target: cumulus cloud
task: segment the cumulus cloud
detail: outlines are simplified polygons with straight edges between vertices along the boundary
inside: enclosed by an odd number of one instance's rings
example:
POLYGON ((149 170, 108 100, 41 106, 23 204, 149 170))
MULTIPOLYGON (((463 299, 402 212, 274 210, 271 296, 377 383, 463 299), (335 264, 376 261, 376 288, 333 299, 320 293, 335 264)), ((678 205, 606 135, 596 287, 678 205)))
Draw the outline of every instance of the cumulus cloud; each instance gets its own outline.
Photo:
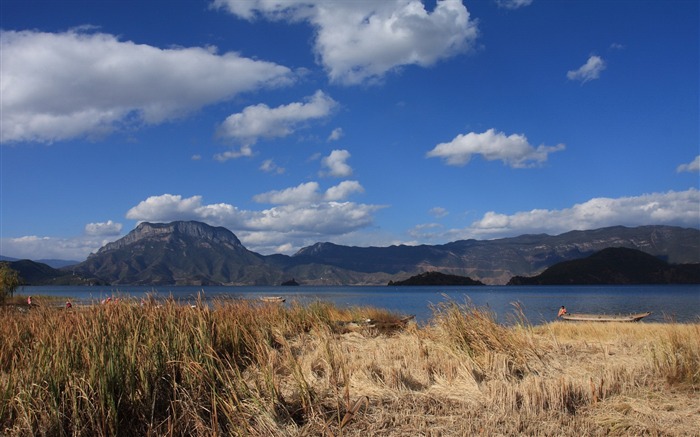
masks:
MULTIPOLYGON (((484 239, 514 236, 525 234, 544 233, 555 235, 573 230, 586 230, 618 225, 629 226, 639 226, 652 224, 691 227, 700 227, 700 193, 695 187, 686 191, 646 194, 638 196, 615 198, 594 198, 569 208, 559 209, 536 209, 508 214, 492 211, 485 214, 466 228, 447 230, 436 237, 447 241, 471 238, 484 239)), ((413 231, 418 235, 420 229, 413 231)), ((437 238, 431 234, 430 238, 437 238)))
POLYGON ((240 93, 268 86, 277 86, 292 83, 293 75, 289 68, 272 63, 245 58, 235 53, 218 54, 211 48, 162 48, 120 40, 112 35, 74 30, 61 33, 30 31, 0 31, 0 48, 3 60, 0 65, 1 125, 0 142, 39 142, 48 143, 75 138, 101 136, 126 125, 155 124, 183 116, 210 104, 229 99, 240 93))
POLYGON ((253 145, 261 138, 269 138, 284 137, 290 135, 301 125, 311 120, 324 118, 330 115, 337 104, 333 99, 319 90, 314 95, 307 98, 305 102, 297 102, 272 108, 264 104, 260 104, 246 107, 242 112, 230 115, 219 127, 218 132, 221 137, 233 139, 247 146, 253 145))
POLYGON ((606 67, 606 63, 601 57, 594 55, 590 56, 585 64, 576 70, 571 70, 567 72, 567 78, 570 80, 580 81, 583 83, 599 78, 601 73, 606 67))
POLYGON ((85 234, 92 236, 113 236, 120 235, 122 228, 122 224, 113 222, 111 219, 106 222, 102 222, 92 223, 85 225, 85 234))
POLYGON ((358 181, 344 181, 339 184, 335 186, 329 188, 325 193, 324 200, 329 201, 340 201, 348 198, 351 194, 356 193, 360 193, 364 192, 364 189, 358 181))
POLYGON ((254 196, 254 200, 259 203, 280 204, 307 204, 319 200, 319 184, 316 182, 309 182, 307 183, 303 183, 295 187, 291 187, 283 190, 276 190, 260 194, 254 196))
POLYGON ((449 58, 472 48, 478 33, 475 21, 470 19, 469 13, 461 0, 438 0, 434 10, 428 12, 420 0, 398 0, 373 2, 357 1, 330 2, 322 0, 291 0, 282 2, 263 0, 242 1, 236 0, 214 0, 213 5, 247 20, 262 18, 273 20, 306 21, 316 27, 315 52, 333 82, 350 85, 380 79, 388 72, 405 65, 430 66, 443 59, 449 58))
POLYGON ((215 226, 224 226, 233 231, 249 249, 268 254, 275 248, 285 245, 296 250, 306 245, 366 228, 372 225, 375 212, 384 206, 342 201, 351 194, 363 190, 357 181, 345 181, 321 193, 318 183, 311 182, 283 190, 273 191, 255 196, 256 201, 276 205, 270 208, 261 210, 241 210, 231 204, 203 204, 201 195, 187 198, 177 195, 167 194, 149 197, 128 211, 127 217, 138 221, 167 222, 175 220, 199 220, 215 226))
POLYGON ((438 157, 444 159, 448 165, 459 166, 466 165, 471 159, 472 155, 478 155, 487 160, 500 160, 505 164, 514 168, 530 167, 541 164, 546 161, 550 153, 566 149, 564 144, 549 146, 541 145, 535 148, 531 145, 523 134, 514 134, 507 136, 503 133, 490 129, 483 133, 476 133, 472 132, 465 135, 461 134, 448 143, 441 143, 427 153, 427 157, 438 157))
POLYGON ((331 133, 328 138, 328 141, 336 141, 340 139, 343 135, 343 131, 342 128, 335 128, 331 133))
POLYGON ((319 173, 323 176, 329 176, 342 178, 350 176, 353 172, 351 167, 346 162, 351 156, 347 150, 334 150, 327 156, 321 159, 321 163, 322 167, 327 170, 323 170, 319 173))
POLYGON ((700 155, 697 155, 694 160, 689 163, 680 165, 677 168, 677 172, 700 172, 700 155))
POLYGON ((507 9, 516 9, 527 6, 531 5, 533 0, 496 0, 497 6, 507 9))
POLYGON ((316 203, 323 201, 339 201, 347 199, 351 194, 364 191, 364 188, 356 181, 344 181, 339 184, 329 188, 322 194, 318 182, 311 182, 303 183, 297 186, 281 190, 275 190, 254 196, 254 200, 259 203, 263 203, 283 205, 298 205, 316 203))

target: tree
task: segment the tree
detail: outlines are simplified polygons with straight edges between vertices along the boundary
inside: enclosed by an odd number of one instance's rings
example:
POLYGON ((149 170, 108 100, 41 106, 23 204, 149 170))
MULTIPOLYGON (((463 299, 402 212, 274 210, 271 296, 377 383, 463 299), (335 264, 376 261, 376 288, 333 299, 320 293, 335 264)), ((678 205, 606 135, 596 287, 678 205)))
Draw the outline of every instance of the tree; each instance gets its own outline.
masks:
POLYGON ((15 270, 10 267, 9 263, 4 262, 0 264, 0 302, 4 302, 7 295, 12 296, 14 292, 19 285, 20 281, 19 273, 15 270))

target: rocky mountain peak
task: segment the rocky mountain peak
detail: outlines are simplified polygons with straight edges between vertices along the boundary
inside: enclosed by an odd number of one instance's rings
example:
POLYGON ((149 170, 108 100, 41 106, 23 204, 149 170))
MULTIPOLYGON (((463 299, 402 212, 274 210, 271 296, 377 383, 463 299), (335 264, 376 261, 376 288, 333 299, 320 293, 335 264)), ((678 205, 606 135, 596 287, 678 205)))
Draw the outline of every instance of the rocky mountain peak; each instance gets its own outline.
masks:
POLYGON ((214 227, 201 222, 193 221, 177 221, 169 223, 152 223, 146 222, 140 223, 137 227, 124 237, 114 242, 106 244, 97 252, 100 253, 120 249, 145 240, 155 240, 162 241, 175 238, 193 238, 201 241, 226 245, 232 247, 243 247, 239 239, 230 231, 223 227, 214 227))
POLYGON ((317 256, 321 254, 325 251, 337 246, 334 243, 320 242, 309 246, 301 248, 300 250, 293 255, 294 257, 305 256, 317 256))

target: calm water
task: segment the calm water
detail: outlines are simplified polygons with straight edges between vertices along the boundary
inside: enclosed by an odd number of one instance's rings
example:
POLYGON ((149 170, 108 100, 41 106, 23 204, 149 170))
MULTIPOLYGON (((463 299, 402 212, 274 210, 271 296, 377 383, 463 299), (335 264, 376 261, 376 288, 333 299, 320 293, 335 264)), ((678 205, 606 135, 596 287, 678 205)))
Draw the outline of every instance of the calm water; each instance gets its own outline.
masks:
POLYGON ((192 300, 202 291, 205 299, 210 300, 221 297, 256 299, 263 296, 284 296, 287 302, 297 302, 304 304, 316 301, 327 301, 342 307, 370 306, 386 309, 396 313, 407 315, 414 314, 419 323, 425 323, 431 319, 433 306, 450 299, 458 303, 470 302, 480 307, 487 307, 496 314, 497 320, 503 324, 513 321, 514 309, 513 303, 519 303, 530 323, 537 324, 554 320, 559 307, 564 304, 570 312, 617 313, 653 312, 645 321, 662 322, 672 320, 680 322, 700 322, 700 285, 647 286, 527 286, 517 287, 495 286, 463 287, 347 287, 300 286, 296 287, 230 287, 216 286, 204 287, 184 286, 56 287, 48 286, 19 288, 16 292, 25 295, 48 295, 69 297, 76 303, 94 303, 110 296, 128 296, 139 298, 149 293, 164 298, 171 296, 177 300, 186 301, 192 300))

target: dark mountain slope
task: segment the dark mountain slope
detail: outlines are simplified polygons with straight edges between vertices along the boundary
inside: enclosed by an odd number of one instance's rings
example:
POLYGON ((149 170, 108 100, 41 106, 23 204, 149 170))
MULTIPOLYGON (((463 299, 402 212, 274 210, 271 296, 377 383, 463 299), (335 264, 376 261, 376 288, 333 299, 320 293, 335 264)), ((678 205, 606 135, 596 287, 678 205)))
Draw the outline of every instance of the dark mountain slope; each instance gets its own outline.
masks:
POLYGON ((514 277, 507 285, 573 285, 634 284, 691 284, 700 283, 700 264, 693 264, 671 265, 657 258, 638 250, 623 248, 608 248, 583 259, 561 262, 550 267, 539 275, 532 277, 514 277))
POLYGON ((86 261, 71 268, 80 273, 100 277, 114 284, 146 284, 150 285, 169 284, 192 285, 241 284, 266 284, 279 279, 280 275, 268 266, 262 256, 248 250, 243 246, 235 235, 223 227, 214 227, 198 222, 173 222, 168 224, 142 223, 125 237, 103 247, 95 254, 91 254, 86 261))
POLYGON ((9 267, 18 272, 23 285, 88 285, 100 282, 93 278, 84 278, 71 272, 55 269, 46 264, 29 260, 19 260, 10 262, 9 267))
POLYGON ((461 276, 444 274, 439 272, 426 272, 419 275, 416 275, 402 281, 391 281, 387 284, 390 286, 468 286, 485 285, 479 281, 472 280, 471 278, 461 276))

